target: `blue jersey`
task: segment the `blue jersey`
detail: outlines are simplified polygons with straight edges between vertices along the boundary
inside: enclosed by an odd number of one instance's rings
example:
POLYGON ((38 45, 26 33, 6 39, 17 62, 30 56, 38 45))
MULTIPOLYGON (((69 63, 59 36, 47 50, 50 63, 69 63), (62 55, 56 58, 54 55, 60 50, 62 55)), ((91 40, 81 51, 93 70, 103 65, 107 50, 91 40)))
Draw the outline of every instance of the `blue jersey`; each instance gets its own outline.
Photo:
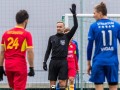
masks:
POLYGON ((107 65, 118 64, 118 60, 117 47, 117 38, 120 42, 120 27, 119 23, 116 22, 109 19, 101 19, 97 21, 91 25, 89 31, 88 36, 88 40, 91 42, 95 41, 95 50, 93 58, 93 63, 95 63, 99 65, 107 65))

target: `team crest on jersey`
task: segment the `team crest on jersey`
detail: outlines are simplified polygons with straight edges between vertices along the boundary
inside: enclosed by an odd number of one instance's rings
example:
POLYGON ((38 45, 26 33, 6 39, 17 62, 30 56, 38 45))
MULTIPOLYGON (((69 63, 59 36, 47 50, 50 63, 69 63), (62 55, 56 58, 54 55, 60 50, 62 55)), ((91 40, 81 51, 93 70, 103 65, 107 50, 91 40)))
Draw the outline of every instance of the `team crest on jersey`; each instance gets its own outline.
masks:
POLYGON ((65 45, 65 40, 60 40, 60 44, 62 45, 65 45))

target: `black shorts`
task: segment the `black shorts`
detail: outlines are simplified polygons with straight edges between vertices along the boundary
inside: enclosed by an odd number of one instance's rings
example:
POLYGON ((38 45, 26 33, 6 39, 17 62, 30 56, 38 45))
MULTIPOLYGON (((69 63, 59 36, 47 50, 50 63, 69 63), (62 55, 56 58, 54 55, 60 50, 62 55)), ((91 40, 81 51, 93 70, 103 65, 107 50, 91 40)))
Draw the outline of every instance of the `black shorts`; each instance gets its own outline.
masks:
POLYGON ((58 77, 59 80, 66 80, 68 77, 68 67, 67 60, 51 60, 49 66, 49 71, 48 80, 55 81, 56 81, 58 77))

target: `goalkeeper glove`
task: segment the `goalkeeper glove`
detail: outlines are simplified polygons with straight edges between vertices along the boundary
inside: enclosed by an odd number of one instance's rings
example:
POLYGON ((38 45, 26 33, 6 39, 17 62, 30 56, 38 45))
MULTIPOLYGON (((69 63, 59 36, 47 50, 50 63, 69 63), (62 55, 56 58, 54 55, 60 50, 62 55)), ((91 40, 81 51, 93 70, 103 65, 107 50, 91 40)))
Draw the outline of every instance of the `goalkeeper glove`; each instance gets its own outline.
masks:
POLYGON ((29 71, 30 70, 28 74, 28 76, 34 76, 35 75, 34 68, 35 67, 29 67, 29 71))
POLYGON ((71 13, 74 15, 76 15, 76 4, 72 4, 72 8, 70 8, 71 13))
POLYGON ((46 72, 47 70, 47 66, 46 62, 43 62, 43 68, 46 72))
POLYGON ((6 75, 4 70, 3 66, 0 66, 0 81, 4 80, 3 79, 3 74, 6 75))

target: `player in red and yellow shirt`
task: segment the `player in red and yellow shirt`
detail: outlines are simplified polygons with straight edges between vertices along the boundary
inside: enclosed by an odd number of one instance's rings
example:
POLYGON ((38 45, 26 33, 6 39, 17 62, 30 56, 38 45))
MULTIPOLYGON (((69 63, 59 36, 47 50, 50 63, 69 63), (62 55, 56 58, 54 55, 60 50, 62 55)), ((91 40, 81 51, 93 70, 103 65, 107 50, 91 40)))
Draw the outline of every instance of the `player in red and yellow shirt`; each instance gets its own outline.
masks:
POLYGON ((76 46, 74 42, 72 40, 69 44, 68 51, 67 59, 68 63, 68 77, 75 77, 76 76, 76 72, 79 70, 78 65, 78 61, 76 53, 76 46))
MULTIPOLYGON (((78 63, 78 57, 76 52, 77 48, 77 47, 73 40, 71 39, 70 43, 69 41, 68 52, 67 58, 68 66, 68 76, 69 84, 69 88, 70 90, 74 90, 74 81, 75 77, 79 70, 78 63)), ((64 32, 67 33, 70 31, 69 27, 68 29, 67 27, 64 32)))
POLYGON ((76 44, 71 40, 68 47, 68 54, 67 58, 68 64, 68 78, 70 86, 69 84, 69 86, 70 90, 74 90, 74 81, 75 77, 79 70, 78 65, 78 59, 76 53, 76 44))
MULTIPOLYGON (((3 68, 3 63, 5 58, 5 71, 9 84, 10 87, 14 90, 25 90, 26 83, 27 79, 27 71, 26 56, 26 50, 27 52, 28 60, 30 68, 30 72, 28 74, 30 76, 34 76, 33 60, 34 56, 33 50, 33 46, 31 33, 25 30, 25 28, 27 24, 29 16, 27 12, 28 11, 22 10, 20 10, 16 15, 16 20, 17 24, 16 27, 9 30, 4 33, 2 37, 1 48, 1 52, 0 56, 1 54, 0 61, 0 68, 3 68)), ((3 78, 2 73, 0 76, 0 80, 4 79, 3 78)), ((0 69, 1 70, 3 71, 4 74, 4 69, 0 69)))

